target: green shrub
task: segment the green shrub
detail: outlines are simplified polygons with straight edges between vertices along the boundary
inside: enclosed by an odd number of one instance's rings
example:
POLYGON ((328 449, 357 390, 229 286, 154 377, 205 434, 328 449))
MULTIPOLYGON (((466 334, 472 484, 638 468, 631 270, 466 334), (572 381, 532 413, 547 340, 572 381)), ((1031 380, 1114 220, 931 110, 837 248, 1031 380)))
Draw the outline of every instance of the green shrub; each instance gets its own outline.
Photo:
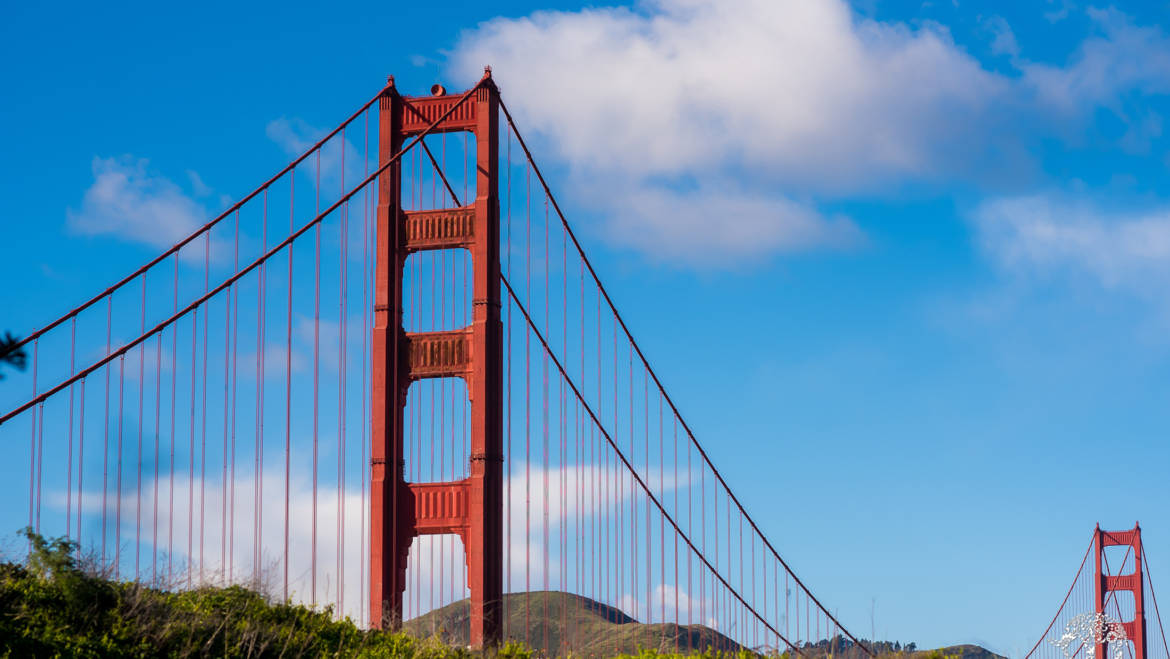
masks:
MULTIPOLYGON (((47 540, 27 529, 22 532, 31 545, 27 564, 0 563, 0 657, 195 657, 358 657, 374 659, 468 659, 468 650, 447 647, 434 640, 418 640, 403 634, 358 629, 350 620, 334 621, 331 610, 318 611, 299 605, 267 602, 262 595, 240 586, 204 587, 174 593, 136 583, 111 581, 82 570, 76 562, 76 544, 64 539, 47 540)), ((520 647, 506 648, 510 659, 531 659, 520 647)))

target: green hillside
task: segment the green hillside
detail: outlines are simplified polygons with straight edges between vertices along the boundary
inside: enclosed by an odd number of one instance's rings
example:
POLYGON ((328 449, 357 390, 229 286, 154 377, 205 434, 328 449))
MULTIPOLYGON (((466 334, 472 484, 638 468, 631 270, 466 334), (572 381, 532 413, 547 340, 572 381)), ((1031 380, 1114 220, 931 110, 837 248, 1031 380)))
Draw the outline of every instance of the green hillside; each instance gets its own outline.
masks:
POLYGON ((954 659, 1007 659, 980 646, 969 644, 963 644, 934 650, 914 652, 911 659, 933 659, 937 658, 954 659))
MULTIPOLYGON (((564 656, 571 650, 574 655, 590 657, 605 657, 647 649, 662 652, 690 652, 711 650, 737 652, 741 646, 715 630, 699 625, 677 625, 673 623, 642 624, 615 608, 578 595, 551 590, 506 595, 503 601, 505 640, 521 642, 546 656, 564 656)), ((404 626, 408 633, 421 637, 436 635, 443 643, 465 647, 469 639, 469 601, 464 599, 406 622, 404 626)))
MULTIPOLYGON (((957 645, 928 650, 917 650, 913 643, 904 648, 899 644, 896 648, 892 643, 886 642, 872 643, 862 638, 862 642, 872 649, 874 655, 882 659, 1007 659, 979 646, 968 644, 957 645)), ((812 659, 869 659, 869 655, 854 645, 839 638, 832 642, 823 640, 815 644, 802 644, 801 653, 812 659)))

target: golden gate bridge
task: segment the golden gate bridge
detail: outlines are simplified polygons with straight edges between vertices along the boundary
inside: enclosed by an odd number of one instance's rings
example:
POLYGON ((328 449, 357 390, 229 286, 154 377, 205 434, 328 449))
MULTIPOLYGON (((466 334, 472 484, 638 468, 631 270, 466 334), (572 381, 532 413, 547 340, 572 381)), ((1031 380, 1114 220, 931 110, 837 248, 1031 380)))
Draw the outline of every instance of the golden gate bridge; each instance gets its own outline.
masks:
MULTIPOLYGON (((31 391, 0 391, 10 524, 68 538, 114 577, 174 588, 245 582, 283 601, 325 606, 366 626, 392 628, 467 600, 467 614, 453 636, 479 648, 520 637, 549 654, 585 654, 597 639, 569 613, 573 597, 615 622, 641 622, 636 647, 664 650, 747 650, 798 654, 872 653, 791 569, 740 501, 683 418, 603 285, 499 93, 489 69, 474 87, 458 95, 434 85, 429 96, 401 96, 393 81, 262 185, 168 250, 19 342, 30 358, 31 391)), ((1097 530, 1069 594, 1030 654, 1075 656, 1117 650, 1134 659, 1170 656, 1136 529, 1110 534, 1097 530), (1091 615, 1097 624, 1079 644, 1050 642, 1091 615), (1129 551, 1111 573, 1104 548, 1124 545, 1129 551), (1084 569, 1096 547, 1095 573, 1084 569), (1146 625, 1153 611, 1159 636, 1146 625)), ((730 339, 717 345, 733 361, 751 352, 730 339)))

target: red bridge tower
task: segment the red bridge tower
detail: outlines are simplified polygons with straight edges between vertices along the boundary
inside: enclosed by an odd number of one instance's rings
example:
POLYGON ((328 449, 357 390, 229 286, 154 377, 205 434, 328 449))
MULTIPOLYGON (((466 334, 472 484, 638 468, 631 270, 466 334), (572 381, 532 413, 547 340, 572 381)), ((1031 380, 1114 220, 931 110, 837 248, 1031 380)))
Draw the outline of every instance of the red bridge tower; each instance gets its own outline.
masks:
POLYGON ((443 94, 427 97, 403 97, 397 93, 392 80, 380 102, 379 163, 387 163, 410 137, 418 135, 442 118, 430 133, 468 131, 476 135, 476 200, 465 207, 410 212, 402 208, 401 168, 396 162, 378 180, 377 239, 373 365, 370 618, 376 626, 394 629, 400 627, 409 546, 416 535, 457 533, 465 547, 470 595, 470 643, 476 647, 493 646, 499 641, 503 559, 502 350, 498 184, 498 93, 488 70, 470 97, 443 94), (422 378, 464 377, 470 399, 471 422, 469 478, 453 482, 409 483, 404 480, 404 409, 410 384, 422 378), (415 251, 464 248, 470 251, 473 274, 472 325, 451 331, 408 333, 402 327, 402 276, 407 257, 415 251))
MULTIPOLYGON (((1119 622, 1128 640, 1133 643, 1134 649, 1133 659, 1146 659, 1146 623, 1143 602, 1143 571, 1140 524, 1130 530, 1114 532, 1102 531, 1098 524, 1095 531, 1095 560, 1096 566, 1094 586, 1095 592, 1094 600, 1096 614, 1105 614, 1108 595, 1112 592, 1131 592, 1134 598, 1135 614, 1132 620, 1119 622), (1128 546, 1134 557, 1134 570, 1131 574, 1109 575, 1103 572, 1104 549, 1110 546, 1128 546)), ((1105 659, 1105 644, 1096 644, 1095 649, 1095 659, 1105 659)))

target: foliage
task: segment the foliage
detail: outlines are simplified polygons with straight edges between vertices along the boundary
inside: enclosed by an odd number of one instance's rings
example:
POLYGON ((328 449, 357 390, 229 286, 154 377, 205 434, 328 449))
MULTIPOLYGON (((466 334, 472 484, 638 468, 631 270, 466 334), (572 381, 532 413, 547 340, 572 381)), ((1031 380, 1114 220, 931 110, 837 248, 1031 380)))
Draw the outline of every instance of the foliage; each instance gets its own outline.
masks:
POLYGON ((757 654, 745 649, 741 649, 735 652, 730 651, 708 650, 700 652, 684 653, 662 652, 650 649, 642 649, 635 654, 617 654, 612 659, 760 659, 761 655, 757 654))
MULTIPOLYGON (((444 646, 435 639, 418 640, 403 634, 361 630, 349 620, 335 621, 330 610, 317 611, 298 605, 270 603, 260 594, 239 586, 170 592, 130 582, 111 581, 80 569, 76 559, 76 544, 64 539, 47 540, 26 528, 30 551, 26 564, 0 563, 0 657, 300 657, 347 657, 377 659, 470 659, 468 650, 444 646)), ((532 659, 523 648, 510 645, 501 652, 509 659, 532 659)))
POLYGON ((498 659, 533 659, 535 652, 523 644, 515 641, 507 641, 500 649, 497 654, 498 659))
MULTIPOLYGON (((3 336, 0 336, 0 364, 8 364, 19 370, 24 370, 27 363, 27 354, 23 347, 18 347, 19 342, 19 338, 14 336, 10 332, 5 332, 3 336)), ((0 379, 4 378, 3 372, 0 372, 0 379)))

